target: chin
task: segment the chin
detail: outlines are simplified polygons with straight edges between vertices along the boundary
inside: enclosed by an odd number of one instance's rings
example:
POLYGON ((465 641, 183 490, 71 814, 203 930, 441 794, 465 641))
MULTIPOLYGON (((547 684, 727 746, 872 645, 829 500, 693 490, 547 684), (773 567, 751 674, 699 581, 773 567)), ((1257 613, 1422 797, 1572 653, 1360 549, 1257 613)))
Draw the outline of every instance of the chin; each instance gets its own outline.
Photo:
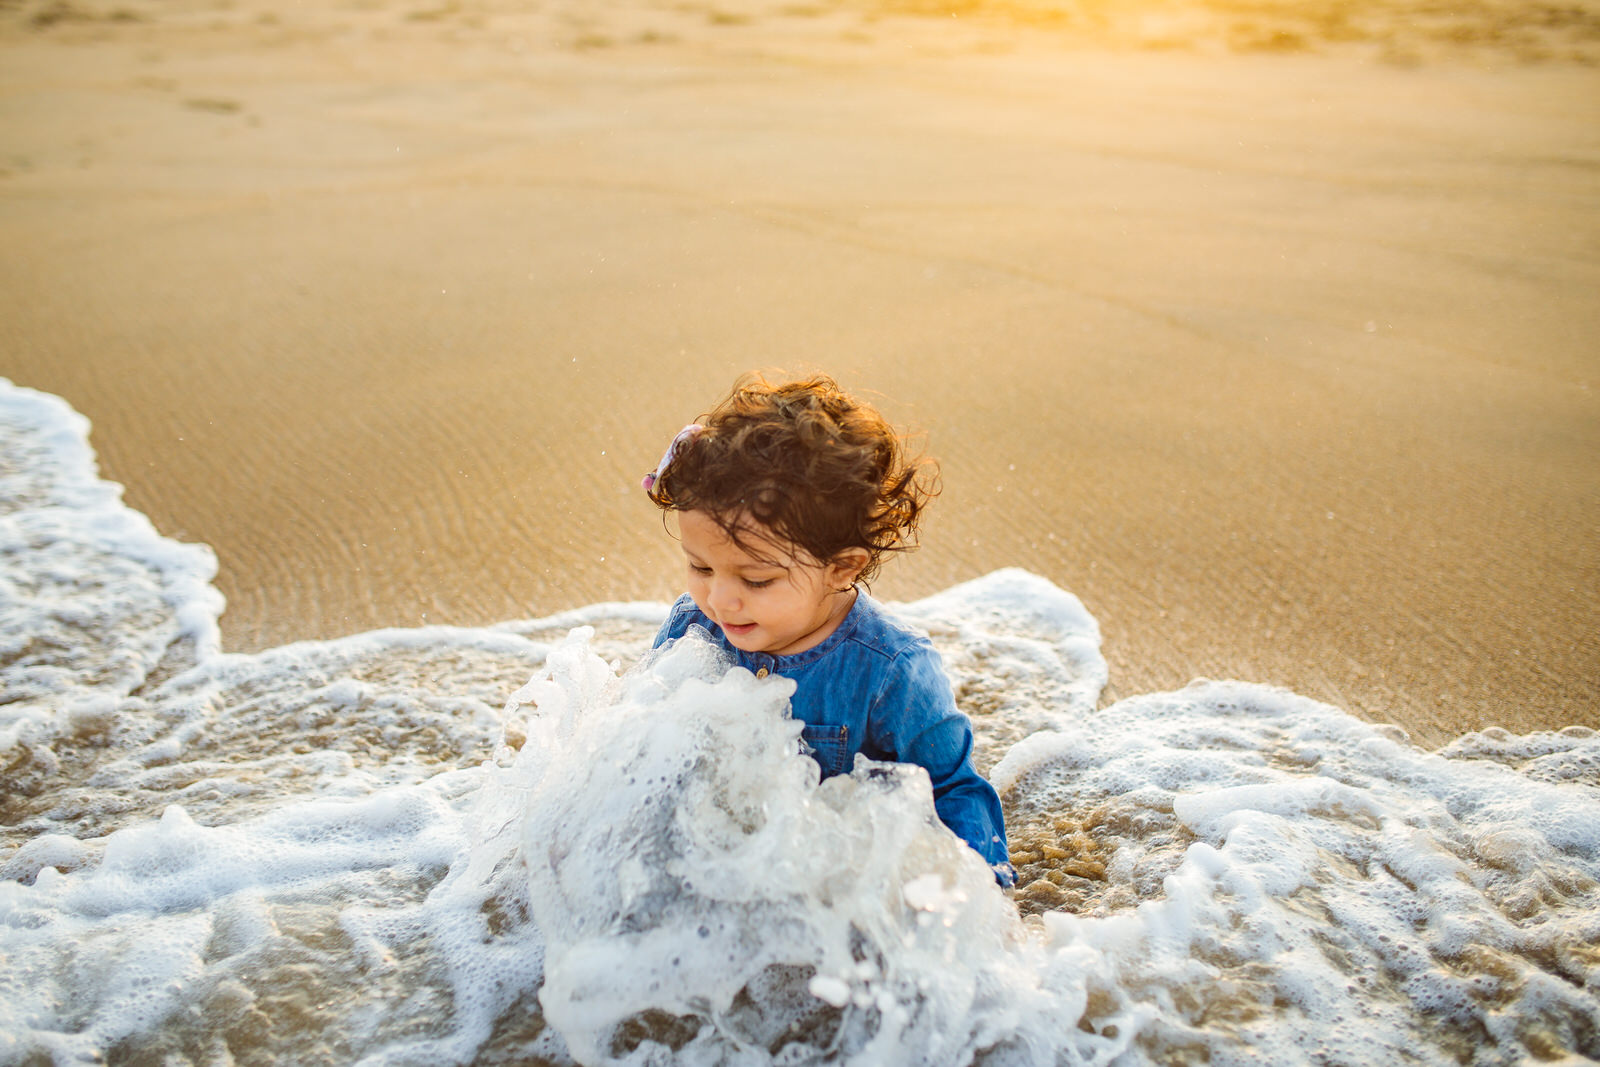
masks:
POLYGON ((753 652, 762 651, 761 642, 763 636, 759 629, 742 634, 735 633, 725 626, 719 625, 724 635, 730 643, 741 650, 753 652))

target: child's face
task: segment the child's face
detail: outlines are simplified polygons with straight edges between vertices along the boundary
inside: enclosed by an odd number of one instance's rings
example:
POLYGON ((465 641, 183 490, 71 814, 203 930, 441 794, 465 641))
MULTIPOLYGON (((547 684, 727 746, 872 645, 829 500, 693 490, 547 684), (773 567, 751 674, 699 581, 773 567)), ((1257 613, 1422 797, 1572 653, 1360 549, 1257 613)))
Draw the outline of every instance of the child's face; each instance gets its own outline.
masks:
POLYGON ((688 567, 688 590, 697 607, 720 627, 732 645, 744 651, 787 656, 815 646, 833 632, 855 600, 847 591, 866 560, 866 552, 845 555, 843 563, 821 564, 788 545, 776 542, 763 527, 749 521, 741 523, 741 539, 754 548, 758 556, 732 540, 712 515, 702 511, 680 512, 680 536, 688 567))

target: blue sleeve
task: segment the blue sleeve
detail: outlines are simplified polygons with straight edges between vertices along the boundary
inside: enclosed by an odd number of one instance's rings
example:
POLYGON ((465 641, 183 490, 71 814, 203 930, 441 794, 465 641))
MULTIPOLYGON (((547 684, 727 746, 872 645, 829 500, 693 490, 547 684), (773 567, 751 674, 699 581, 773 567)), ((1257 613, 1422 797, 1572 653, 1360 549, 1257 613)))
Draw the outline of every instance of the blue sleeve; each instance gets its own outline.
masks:
POLYGON ((904 653, 896 660, 897 669, 869 718, 869 733, 873 735, 874 746, 889 754, 893 760, 920 765, 930 774, 936 811, 941 821, 985 859, 1002 886, 1014 885, 1016 874, 1010 863, 1003 814, 998 795, 990 783, 978 774, 971 761, 973 738, 970 722, 956 707, 949 682, 935 649, 921 644, 904 653))

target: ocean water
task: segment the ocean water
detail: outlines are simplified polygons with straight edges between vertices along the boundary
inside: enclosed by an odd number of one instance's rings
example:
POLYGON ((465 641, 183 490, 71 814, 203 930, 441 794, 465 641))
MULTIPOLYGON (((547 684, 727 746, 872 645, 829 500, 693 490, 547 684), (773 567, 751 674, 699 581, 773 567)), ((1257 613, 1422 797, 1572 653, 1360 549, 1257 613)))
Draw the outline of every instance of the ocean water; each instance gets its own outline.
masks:
POLYGON ((57 397, 0 386, 0 1064, 1428 1064, 1593 1063, 1600 1051, 1600 737, 1584 727, 1520 736, 1486 730, 1425 753, 1398 732, 1275 688, 1217 681, 1098 707, 1106 675, 1096 622, 1072 595, 1022 570, 1005 570, 898 609, 931 632, 978 733, 980 766, 1002 792, 1021 881, 1011 896, 934 817, 926 776, 911 768, 869 764, 820 784, 785 713, 789 682, 729 669, 707 645, 684 641, 663 656, 645 652, 666 605, 609 603, 489 628, 390 630, 239 655, 221 649, 212 552, 163 538, 97 475, 86 422, 57 397))

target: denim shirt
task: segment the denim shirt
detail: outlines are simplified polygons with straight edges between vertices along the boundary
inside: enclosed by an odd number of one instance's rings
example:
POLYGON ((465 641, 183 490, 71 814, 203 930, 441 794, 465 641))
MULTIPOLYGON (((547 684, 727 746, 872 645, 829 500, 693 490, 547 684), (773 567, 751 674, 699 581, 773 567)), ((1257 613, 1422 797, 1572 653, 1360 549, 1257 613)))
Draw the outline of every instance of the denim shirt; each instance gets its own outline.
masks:
POLYGON ((678 599, 654 641, 654 648, 684 635, 691 626, 701 627, 742 666, 761 677, 773 672, 798 683, 791 701, 792 714, 803 723, 802 738, 826 777, 849 772, 858 751, 873 760, 911 763, 923 767, 931 778, 936 811, 942 822, 990 863, 1001 885, 1013 884, 1001 807, 995 789, 977 773, 971 762, 973 737, 969 719, 957 709, 938 654, 927 638, 897 620, 864 592, 858 592, 856 602, 837 628, 819 645, 788 657, 746 652, 733 647, 717 625, 699 611, 687 593, 678 599))

